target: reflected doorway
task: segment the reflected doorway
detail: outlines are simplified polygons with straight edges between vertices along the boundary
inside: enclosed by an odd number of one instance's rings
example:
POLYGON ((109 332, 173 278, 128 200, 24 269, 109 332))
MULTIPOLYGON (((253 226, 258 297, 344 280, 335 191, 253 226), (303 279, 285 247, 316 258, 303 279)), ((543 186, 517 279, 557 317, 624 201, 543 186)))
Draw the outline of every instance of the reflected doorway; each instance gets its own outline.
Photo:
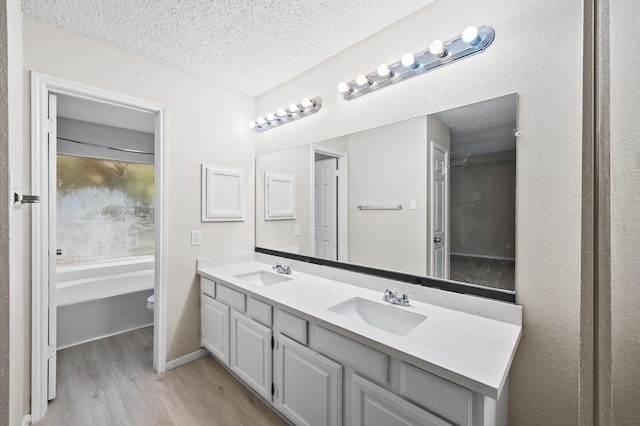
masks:
POLYGON ((322 259, 348 261, 347 228, 348 224, 347 209, 348 184, 347 179, 347 153, 326 147, 314 146, 312 153, 313 169, 313 182, 312 213, 314 217, 312 222, 313 248, 313 255, 322 259))

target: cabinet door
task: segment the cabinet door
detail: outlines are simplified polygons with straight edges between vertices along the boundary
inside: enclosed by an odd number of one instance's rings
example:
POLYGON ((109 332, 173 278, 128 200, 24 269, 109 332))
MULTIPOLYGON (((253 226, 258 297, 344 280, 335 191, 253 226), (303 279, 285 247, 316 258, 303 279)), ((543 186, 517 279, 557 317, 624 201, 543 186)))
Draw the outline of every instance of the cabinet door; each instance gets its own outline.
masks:
POLYGON ((276 392, 276 407, 297 425, 333 425, 337 426, 342 424, 342 367, 327 358, 283 335, 278 335, 276 346, 274 369, 276 392))
POLYGON ((353 386, 352 419, 353 426, 451 426, 451 423, 446 422, 425 410, 407 401, 387 390, 357 375, 353 375, 353 386))
POLYGON ((229 307, 204 294, 201 294, 201 344, 223 363, 228 366, 229 364, 229 307))
POLYGON ((255 389, 266 400, 271 401, 272 371, 272 349, 271 344, 272 330, 235 311, 231 311, 231 335, 230 368, 241 378, 255 389))

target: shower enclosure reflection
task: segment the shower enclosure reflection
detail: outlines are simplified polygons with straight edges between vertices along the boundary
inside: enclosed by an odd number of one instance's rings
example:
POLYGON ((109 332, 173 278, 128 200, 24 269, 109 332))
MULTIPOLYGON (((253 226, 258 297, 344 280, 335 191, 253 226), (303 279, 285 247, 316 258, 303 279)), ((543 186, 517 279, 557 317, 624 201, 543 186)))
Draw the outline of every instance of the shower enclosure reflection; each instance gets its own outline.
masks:
POLYGON ((257 158, 256 167, 256 247, 295 253, 327 259, 513 291, 515 287, 515 160, 516 98, 515 94, 420 117, 257 158), (297 184, 295 194, 296 218, 283 220, 265 220, 265 172, 295 176, 297 184))

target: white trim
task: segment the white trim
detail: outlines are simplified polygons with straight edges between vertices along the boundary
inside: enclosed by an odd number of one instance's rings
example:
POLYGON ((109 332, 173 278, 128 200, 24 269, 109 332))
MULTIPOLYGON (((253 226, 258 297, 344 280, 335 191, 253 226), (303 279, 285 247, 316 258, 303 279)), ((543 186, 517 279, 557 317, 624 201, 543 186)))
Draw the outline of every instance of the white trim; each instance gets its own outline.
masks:
POLYGON ((209 351, 204 348, 198 350, 186 355, 173 360, 166 363, 166 371, 168 371, 186 364, 201 358, 203 358, 209 355, 209 351))
POLYGON ((31 414, 28 414, 23 417, 22 426, 29 426, 32 424, 31 419, 32 418, 31 414))
MULTIPOLYGON (((315 153, 326 155, 337 158, 338 164, 338 260, 342 262, 348 262, 348 186, 348 153, 346 152, 327 147, 317 145, 313 145, 311 152, 311 160, 312 170, 314 170, 315 158, 315 153)), ((311 242, 312 252, 315 257, 315 246, 313 242, 315 231, 314 227, 315 217, 314 199, 312 196, 311 201, 311 242)), ((310 194, 314 194, 314 179, 311 179, 311 187, 310 194)))
POLYGON ((46 149, 47 135, 46 123, 49 93, 55 93, 144 112, 155 114, 155 162, 156 196, 155 204, 156 232, 155 270, 154 349, 153 361, 155 372, 166 372, 166 347, 167 311, 166 294, 167 272, 167 173, 166 106, 41 73, 31 72, 31 171, 32 193, 41 195, 41 203, 32 207, 32 297, 31 410, 31 421, 36 422, 44 417, 47 409, 48 301, 48 292, 46 285, 48 278, 48 249, 44 238, 48 233, 48 218, 47 209, 49 205, 48 194, 47 162, 48 154, 46 149))

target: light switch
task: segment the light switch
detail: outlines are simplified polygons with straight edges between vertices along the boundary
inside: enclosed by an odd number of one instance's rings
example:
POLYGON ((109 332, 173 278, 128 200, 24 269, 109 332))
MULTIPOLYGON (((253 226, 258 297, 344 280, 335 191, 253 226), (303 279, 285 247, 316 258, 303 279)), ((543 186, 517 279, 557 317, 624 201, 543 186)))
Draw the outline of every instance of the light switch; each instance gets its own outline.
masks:
POLYGON ((294 228, 294 235, 296 236, 300 236, 301 234, 301 230, 300 225, 295 225, 294 228))
POLYGON ((202 237, 201 230, 192 230, 191 233, 191 245, 194 246, 201 245, 202 241, 202 237))
POLYGON ((418 207, 417 206, 416 200, 410 200, 410 209, 414 210, 418 207))

